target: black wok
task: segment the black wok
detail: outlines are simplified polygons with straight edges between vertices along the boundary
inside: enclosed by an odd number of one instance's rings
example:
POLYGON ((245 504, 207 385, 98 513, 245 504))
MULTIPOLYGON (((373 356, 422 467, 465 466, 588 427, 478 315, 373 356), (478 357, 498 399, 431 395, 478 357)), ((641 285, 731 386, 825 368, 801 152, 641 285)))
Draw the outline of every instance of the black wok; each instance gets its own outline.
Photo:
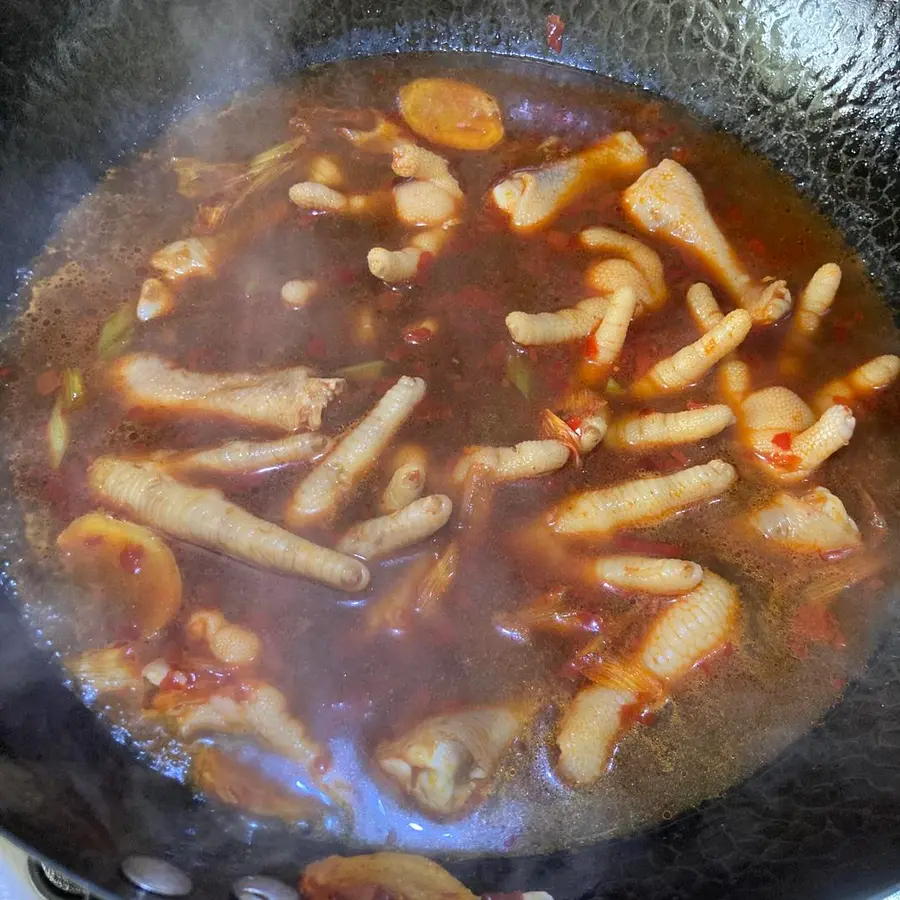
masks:
MULTIPOLYGON (((900 10, 895 0, 443 0, 394 2, 249 0, 110 0, 52 5, 33 0, 11 0, 0 10, 0 295, 6 297, 63 212, 112 164, 145 142, 198 99, 223 99, 232 91, 315 62, 362 55, 429 49, 459 49, 542 58, 601 72, 681 101, 746 141, 792 175, 799 188, 835 221, 861 253, 889 299, 900 296, 900 10), (568 23, 561 55, 547 50, 545 18, 554 11, 568 23)), ((885 640, 868 669, 817 729, 743 784, 662 826, 584 849, 531 858, 482 858, 453 862, 450 867, 475 890, 547 889, 556 897, 858 897, 882 895, 900 879, 900 592, 895 594, 884 627, 885 640)), ((136 895, 119 873, 120 861, 133 852, 167 857, 192 875, 195 897, 227 897, 236 877, 262 872, 293 884, 304 863, 335 850, 276 827, 250 830, 241 817, 194 801, 186 788, 150 770, 115 740, 61 683, 61 673, 48 654, 36 648, 17 617, 16 587, 5 565, 0 575, 0 822, 10 835, 109 894, 136 895)), ((23 556, 19 521, 6 485, 0 534, 5 561, 23 556)), ((19 306, 14 292, 3 310, 7 322, 19 306)))

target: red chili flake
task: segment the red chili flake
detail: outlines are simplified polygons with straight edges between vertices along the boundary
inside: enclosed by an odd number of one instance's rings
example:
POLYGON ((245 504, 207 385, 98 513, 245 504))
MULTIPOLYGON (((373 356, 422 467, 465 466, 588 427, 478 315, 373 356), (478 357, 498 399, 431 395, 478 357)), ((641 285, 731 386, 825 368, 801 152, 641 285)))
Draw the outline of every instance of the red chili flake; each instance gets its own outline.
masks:
POLYGON ((698 410, 707 408, 709 404, 702 403, 695 401, 691 400, 686 403, 686 410, 698 410))
POLYGON ((747 241, 747 246, 751 253, 759 257, 766 255, 766 248, 764 243, 757 238, 752 238, 747 241))
POLYGON ((0 380, 7 380, 12 376, 14 371, 12 367, 8 366, 0 367, 0 380))
POLYGON ((344 266, 336 269, 334 273, 334 278, 337 283, 343 285, 350 285, 356 283, 360 280, 360 270, 349 266, 344 266))
POLYGON ((572 430, 577 432, 581 425, 582 421, 581 417, 574 416, 564 420, 565 422, 572 430))
POLYGON ((686 164, 690 162, 693 156, 692 152, 688 148, 678 145, 671 148, 668 155, 681 164, 686 164))
POLYGON ((584 356, 588 359, 594 359, 598 352, 598 346, 595 333, 592 333, 584 342, 584 356))
POLYGON ((133 575, 138 575, 142 570, 142 563, 144 555, 144 548, 138 545, 133 544, 125 547, 119 554, 119 563, 122 569, 133 575))
POLYGON ((832 398, 834 404, 838 405, 851 406, 851 398, 845 396, 839 395, 834 395, 832 398))
POLYGON ((688 465, 689 459, 680 449, 676 448, 672 448, 669 452, 672 457, 681 465, 688 465))
POLYGON ((320 336, 314 336, 307 341, 305 351, 305 355, 312 359, 324 359, 327 353, 327 348, 324 339, 320 336))
POLYGON ((40 395, 45 396, 52 394, 60 387, 62 380, 60 373, 55 368, 42 373, 37 377, 35 385, 37 391, 40 395))
POLYGON ((833 324, 833 337, 840 343, 845 343, 850 333, 849 325, 844 321, 835 321, 833 324))
POLYGON ((555 53, 559 53, 562 51, 563 37, 566 27, 564 21, 556 14, 551 14, 547 16, 546 27, 546 39, 548 47, 555 53))
POLYGON ((792 434, 789 432, 781 432, 772 437, 771 442, 782 450, 786 451, 790 451, 792 447, 792 434))
POLYGON ((434 336, 432 330, 426 327, 418 327, 405 330, 403 333, 403 339, 406 344, 416 346, 426 343, 434 336))
POLYGON ((645 417, 653 414, 654 410, 651 408, 643 408, 637 412, 639 417, 645 417))
POLYGON ((833 689, 837 692, 841 692, 846 686, 847 682, 845 678, 839 676, 832 678, 831 683, 833 689))
POLYGON ((842 651, 846 646, 846 639, 834 615, 826 605, 814 599, 798 608, 793 618, 789 640, 789 650, 800 660, 808 657, 811 644, 821 644, 842 651))

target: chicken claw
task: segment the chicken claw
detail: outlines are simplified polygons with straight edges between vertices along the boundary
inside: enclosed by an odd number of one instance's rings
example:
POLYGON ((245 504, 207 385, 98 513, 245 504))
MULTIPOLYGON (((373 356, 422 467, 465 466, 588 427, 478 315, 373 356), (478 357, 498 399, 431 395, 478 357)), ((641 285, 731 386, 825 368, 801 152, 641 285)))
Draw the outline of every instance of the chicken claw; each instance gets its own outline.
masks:
POLYGON ((714 498, 725 492, 734 482, 736 475, 734 467, 722 460, 716 459, 704 465, 695 466, 668 475, 645 478, 624 482, 605 488, 571 495, 550 511, 549 526, 558 533, 572 535, 603 535, 622 529, 647 526, 666 519, 691 506, 714 498))
POLYGON ((799 297, 789 333, 789 339, 798 337, 811 338, 816 334, 823 318, 831 308, 841 282, 842 276, 840 267, 834 263, 826 263, 815 272, 799 297))
POLYGON ((194 487, 176 480, 162 471, 156 464, 109 457, 98 457, 88 471, 88 481, 92 492, 102 502, 126 513, 135 520, 168 535, 209 549, 261 568, 312 579, 345 591, 360 591, 369 583, 369 573, 363 562, 316 545, 252 515, 226 499, 220 490, 194 487))
POLYGON ((394 470, 389 483, 382 494, 380 505, 382 512, 387 513, 396 512, 420 497, 425 487, 427 468, 427 455, 423 447, 415 445, 408 445, 399 449, 394 456, 394 470))
POLYGON ((242 683, 238 691, 228 684, 212 695, 178 688, 163 688, 153 697, 152 708, 165 717, 183 740, 190 740, 199 735, 211 732, 256 735, 277 753, 312 770, 325 758, 325 748, 312 739, 303 723, 289 713, 286 698, 279 690, 263 682, 242 683))
POLYGON ((563 715, 557 738, 560 753, 558 767, 563 778, 576 786, 584 786, 597 781, 610 766, 618 741, 627 727, 625 712, 637 706, 656 707, 664 702, 670 691, 696 664, 722 648, 730 638, 738 619, 739 597, 736 587, 705 568, 699 586, 670 603, 653 623, 637 651, 622 663, 605 663, 589 676, 594 683, 579 692, 563 715))
POLYGON ((823 412, 829 407, 836 404, 852 407, 855 402, 887 387, 895 381, 900 371, 900 357, 893 355, 883 355, 874 358, 856 368, 843 377, 828 382, 813 396, 812 407, 818 412, 823 412))
POLYGON ((117 359, 111 368, 111 377, 127 407, 179 415, 204 414, 244 422, 248 424, 291 432, 306 428, 316 431, 321 425, 322 413, 330 401, 344 390, 346 382, 340 378, 326 379, 313 377, 305 366, 262 373, 201 373, 179 368, 169 361, 150 353, 136 353, 117 359))
POLYGON ((389 208, 392 198, 391 192, 377 192, 370 194, 346 194, 326 185, 314 181, 294 183, 289 190, 289 198, 294 205, 301 209, 317 212, 331 212, 349 216, 378 216, 389 208))
POLYGON ((622 200, 625 211, 635 224, 649 233, 663 238, 695 255, 718 279, 736 304, 750 313, 757 324, 771 324, 784 316, 791 309, 791 298, 784 282, 767 280, 755 281, 746 270, 710 215, 700 186, 687 170, 671 159, 665 159, 657 166, 647 171, 623 192, 622 200))
POLYGON ((291 527, 299 527, 316 519, 328 519, 336 513, 341 503, 354 489, 356 485, 374 465, 389 442, 410 416, 425 394, 426 386, 424 379, 402 376, 384 395, 362 421, 343 436, 331 453, 300 482, 289 501, 285 517, 291 527))
POLYGON ((394 145, 392 152, 392 169, 395 175, 421 182, 429 183, 441 189, 456 200, 463 200, 463 192, 457 180, 450 171, 447 160, 435 153, 410 142, 401 141, 394 145))
POLYGON ((514 172, 494 187, 490 195, 497 208, 508 215, 512 230, 526 232, 541 228, 559 215, 565 207, 599 183, 635 177, 648 166, 646 152, 630 132, 617 132, 584 151, 536 169, 526 169, 514 172))
POLYGON ((392 251, 382 247, 372 247, 368 254, 367 260, 370 272, 376 277, 390 284, 412 280, 419 272, 424 257, 436 255, 442 250, 459 221, 458 216, 463 194, 458 182, 450 172, 447 161, 435 153, 406 141, 398 141, 392 149, 392 169, 396 175, 413 179, 394 188, 394 204, 399 219, 407 224, 428 226, 428 230, 414 234, 407 245, 399 250, 392 251))
POLYGON ((708 332, 696 341, 684 347, 671 356, 659 361, 632 386, 632 393, 638 397, 648 397, 680 391, 701 379, 713 366, 736 348, 749 333, 752 325, 751 315, 743 310, 733 310, 708 332))
POLYGON ((771 503, 749 514, 748 518, 752 527, 768 540, 794 552, 828 554, 855 549, 861 545, 861 537, 857 525, 849 515, 840 499, 824 487, 816 487, 800 497, 780 492, 771 503))
POLYGON ((435 533, 447 523, 452 512, 452 501, 446 495, 432 495, 416 500, 394 513, 362 522, 351 527, 338 542, 335 548, 340 552, 370 560, 383 557, 422 541, 435 533))
POLYGON ((561 442, 554 440, 541 440, 539 441, 524 441, 512 447, 481 447, 467 448, 452 472, 452 480, 458 484, 463 482, 473 467, 477 467, 494 481, 501 482, 542 476, 560 469, 569 458, 570 450, 561 442))
POLYGON ((642 451, 652 447, 669 446, 700 441, 718 434, 736 421, 733 411, 724 403, 671 413, 655 412, 640 412, 628 414, 612 422, 605 437, 605 445, 615 449, 633 451, 642 451))
POLYGON ((584 565, 584 577, 587 582, 605 584, 624 591, 661 595, 679 595, 691 590, 699 584, 703 576, 702 568, 696 563, 684 560, 634 556, 609 556, 592 560, 584 565))
POLYGON ((305 432, 269 441, 234 440, 213 448, 174 453, 163 453, 153 457, 167 472, 187 472, 226 475, 249 475, 300 462, 315 462, 324 456, 332 446, 332 440, 325 435, 305 432))
POLYGON ((192 612, 185 629, 189 639, 205 642, 216 659, 230 666, 241 666, 250 664, 258 658, 261 648, 260 638, 252 631, 242 626, 229 622, 221 611, 209 609, 192 612))
POLYGON ((669 296, 665 282, 662 262, 658 254, 649 247, 631 236, 607 227, 594 226, 583 230, 580 234, 581 245, 590 250, 606 252, 619 258, 612 260, 604 260, 592 266, 588 271, 587 280, 592 289, 601 295, 611 293, 623 283, 629 283, 635 290, 639 300, 637 314, 660 308, 669 296), (630 269, 611 264, 626 262, 630 269))
POLYGON ((371 274, 388 284, 395 284, 409 281, 417 276, 424 258, 436 255, 444 247, 450 236, 450 231, 445 226, 421 231, 412 236, 408 245, 398 250, 391 250, 381 247, 372 247, 367 254, 367 263, 371 274))
POLYGON ((691 316, 698 328, 703 333, 708 332, 721 322, 724 316, 709 286, 701 282, 690 285, 686 294, 686 305, 691 316))
POLYGON ((506 318, 506 325, 514 341, 525 346, 535 346, 568 342, 586 338, 596 329, 606 312, 608 305, 607 298, 589 297, 572 307, 550 312, 532 314, 519 311, 509 313, 506 318))
POLYGON ((606 313, 591 338, 585 358, 587 364, 601 367, 605 372, 616 361, 624 344, 628 329, 635 312, 637 299, 633 289, 627 286, 618 289, 610 296, 606 313))
POLYGON ((817 419, 810 408, 793 392, 783 386, 774 386, 751 393, 740 406, 739 421, 747 441, 762 466, 776 479, 785 482, 795 482, 805 479, 830 456, 849 442, 855 427, 855 420, 849 408, 842 405, 831 406, 817 419))
POLYGON ((502 760, 527 720, 524 709, 510 705, 497 705, 464 710, 460 712, 428 718, 399 739, 381 744, 375 752, 379 766, 425 812, 440 816, 449 816, 461 811, 477 793, 486 791, 502 760))

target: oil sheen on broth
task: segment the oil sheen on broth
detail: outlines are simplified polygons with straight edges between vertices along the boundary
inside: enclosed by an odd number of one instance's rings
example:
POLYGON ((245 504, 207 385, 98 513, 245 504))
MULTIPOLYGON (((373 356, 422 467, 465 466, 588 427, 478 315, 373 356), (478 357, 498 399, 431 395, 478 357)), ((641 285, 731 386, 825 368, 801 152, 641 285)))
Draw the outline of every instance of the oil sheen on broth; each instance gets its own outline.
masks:
MULTIPOLYGON (((860 669, 877 643, 882 597, 878 572, 895 564, 899 474, 891 443, 899 406, 890 388, 854 405, 857 426, 851 441, 799 486, 777 485, 754 463, 735 425, 704 441, 631 454, 603 446, 550 475, 496 486, 481 517, 463 515, 464 497, 448 476, 464 447, 537 440, 541 412, 557 408, 585 350, 584 341, 528 349, 514 344, 504 321, 511 311, 540 312, 571 306, 585 298, 584 271, 601 257, 578 244, 580 229, 603 225, 635 236, 659 253, 670 298, 663 309, 633 321, 605 393, 613 414, 720 402, 714 372, 686 391, 650 400, 630 399, 627 388, 654 362, 700 336, 683 301, 690 284, 708 282, 724 312, 733 307, 714 278, 676 248, 635 228, 622 213, 622 183, 601 182, 568 205, 552 225, 517 234, 489 199, 491 188, 512 170, 551 162, 628 129, 646 149, 651 167, 670 157, 694 173, 714 217, 753 276, 785 278, 795 300, 819 265, 839 263, 844 281, 807 354, 788 379, 778 368, 791 320, 753 330, 737 352, 751 369, 753 389, 784 383, 807 400, 825 382, 899 345, 888 312, 842 240, 770 166, 674 105, 577 72, 538 64, 445 54, 345 62, 175 124, 155 145, 109 176, 69 214, 35 266, 29 307, 16 326, 20 349, 9 394, 20 437, 11 456, 34 558, 20 574, 26 613, 37 635, 64 658, 136 637, 89 592, 74 588, 57 562, 56 537, 72 520, 98 507, 86 484, 86 468, 100 455, 143 455, 272 434, 198 416, 165 417, 123 407, 104 374, 118 353, 153 353, 194 371, 239 372, 307 365, 326 376, 369 362, 348 374, 348 387, 325 411, 322 433, 336 436, 357 421, 402 374, 425 378, 428 394, 333 525, 301 529, 308 538, 331 547, 352 523, 376 515, 396 444, 414 442, 429 454, 426 494, 449 493, 455 513, 437 535, 370 566, 371 586, 358 596, 256 568, 167 537, 181 573, 184 599, 178 617, 137 653, 188 667, 196 648, 185 644, 184 625, 193 610, 214 609, 258 635, 263 646, 251 677, 277 687, 314 739, 330 749, 331 771, 351 784, 351 818, 333 809, 316 831, 334 829, 352 843, 423 849, 522 853, 570 846, 665 819, 743 778, 814 724, 860 669), (496 97, 506 130, 503 141, 483 152, 432 146, 449 164, 467 199, 452 237, 407 284, 389 286, 368 272, 370 247, 401 248, 410 235, 391 212, 369 216, 317 215, 287 207, 223 260, 215 278, 194 278, 179 286, 173 314, 122 328, 103 362, 96 357, 101 326, 127 301, 136 300, 156 250, 191 233, 197 202, 179 195, 170 161, 175 157, 238 164, 308 129, 303 165, 318 151, 333 154, 350 192, 385 191, 395 185, 387 154, 359 152, 337 132, 361 109, 380 109, 397 123, 397 91, 416 77, 456 77, 496 97), (724 648, 673 686, 673 699, 623 732, 610 770, 587 788, 570 787, 557 775, 555 738, 563 709, 587 682, 577 662, 586 644, 597 639, 601 659, 624 659, 672 600, 580 584, 575 559, 602 552, 668 556, 697 562, 729 580, 740 592, 739 625, 724 648), (376 769, 372 750, 430 715, 516 699, 530 706, 529 722, 501 765, 485 800, 444 821, 421 811, 376 769), (572 580, 515 538, 567 494, 681 469, 717 458, 735 464, 739 478, 729 491, 656 526, 563 546, 572 559, 572 580), (842 559, 790 555, 748 535, 742 517, 783 489, 798 495, 816 484, 834 490, 860 528, 863 547, 842 559), (459 548, 458 572, 437 611, 398 634, 367 631, 367 611, 396 591, 418 559, 444 551, 452 540, 459 548), (47 459, 47 422, 65 369, 83 373, 85 401, 68 415, 69 443, 58 470, 47 459), (516 615, 553 589, 565 589, 564 607, 581 615, 570 632, 513 634, 516 615), (285 305, 281 286, 292 279, 315 279, 319 289, 301 309, 285 305)), ((162 771, 186 780, 192 753, 162 723, 142 713, 139 691, 101 693, 76 683, 94 709, 162 771)), ((194 476, 262 519, 282 524, 285 501, 308 467, 303 464, 246 476, 194 476)), ((288 785, 302 774, 270 752, 251 761, 288 785)), ((244 762, 256 752, 249 740, 240 750, 244 762)), ((208 676, 228 680, 227 665, 208 676)))

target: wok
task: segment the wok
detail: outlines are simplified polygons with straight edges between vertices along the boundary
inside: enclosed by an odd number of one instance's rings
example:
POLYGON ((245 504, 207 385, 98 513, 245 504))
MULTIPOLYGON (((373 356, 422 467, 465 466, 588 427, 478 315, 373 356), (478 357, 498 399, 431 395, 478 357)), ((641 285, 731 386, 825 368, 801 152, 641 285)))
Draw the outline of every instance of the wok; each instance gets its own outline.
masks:
MULTIPOLYGON (((771 158, 839 226, 861 253, 889 299, 900 297, 900 16, 895 0, 782 0, 358 0, 216 0, 108 0, 54 5, 19 0, 4 5, 0 73, 0 284, 7 323, 18 309, 20 280, 58 217, 112 164, 126 156, 199 100, 223 100, 233 91, 321 61, 379 53, 455 49, 539 58, 599 72, 679 100, 771 158), (567 22, 563 52, 554 55, 545 43, 545 20, 554 11, 567 22)), ((870 666, 819 727, 746 782, 661 826, 586 848, 527 858, 480 858, 451 861, 451 869, 476 891, 547 889, 559 900, 580 897, 857 897, 881 895, 900 881, 900 593, 896 592, 883 625, 884 640, 870 666)), ((61 672, 45 650, 37 648, 17 617, 16 585, 6 565, 0 577, 0 825, 14 838, 108 894, 137 895, 118 871, 123 858, 136 852, 169 858, 193 877, 195 897, 227 897, 236 877, 268 874, 293 884, 305 863, 341 848, 314 843, 279 827, 250 828, 240 815, 194 801, 186 788, 150 770, 114 739, 61 683, 61 672)), ((20 523, 7 483, 2 500, 3 560, 23 557, 20 523)))

